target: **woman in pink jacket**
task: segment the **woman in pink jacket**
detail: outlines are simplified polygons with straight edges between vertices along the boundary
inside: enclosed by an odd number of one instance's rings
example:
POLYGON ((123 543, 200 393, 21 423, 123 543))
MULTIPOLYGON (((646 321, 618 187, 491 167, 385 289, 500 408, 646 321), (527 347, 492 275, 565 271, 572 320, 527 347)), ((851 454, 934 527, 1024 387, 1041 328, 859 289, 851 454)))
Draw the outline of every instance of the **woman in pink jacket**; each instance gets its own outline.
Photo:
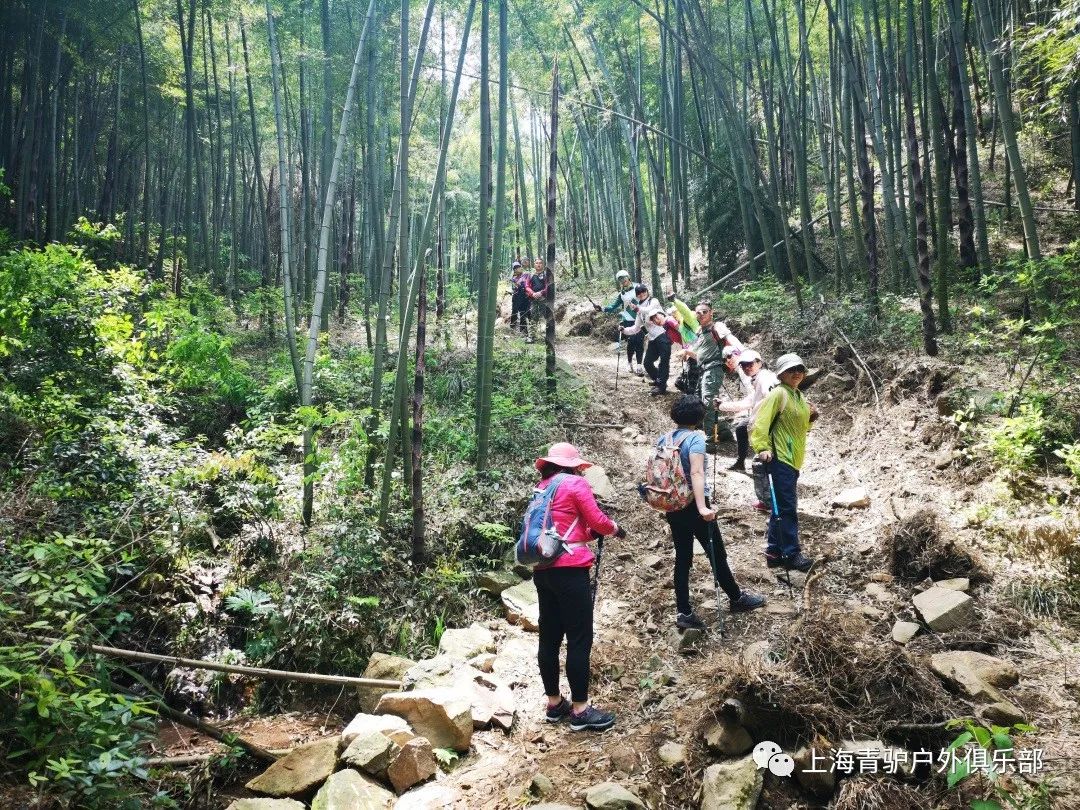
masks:
POLYGON ((614 725, 615 715, 590 706, 588 693, 591 649, 593 638, 593 602, 590 585, 589 572, 595 558, 587 543, 606 534, 624 538, 627 534, 599 508, 590 485, 580 474, 592 465, 580 457, 578 450, 571 444, 563 442, 551 446, 547 455, 537 459, 535 465, 542 475, 537 489, 546 489, 557 474, 565 474, 551 502, 551 522, 570 549, 551 564, 534 569, 534 578, 539 604, 539 630, 538 663, 547 699, 546 721, 556 723, 568 717, 572 731, 591 730, 602 731, 614 725), (570 702, 561 694, 559 656, 564 636, 567 644, 566 672, 571 694, 570 702))

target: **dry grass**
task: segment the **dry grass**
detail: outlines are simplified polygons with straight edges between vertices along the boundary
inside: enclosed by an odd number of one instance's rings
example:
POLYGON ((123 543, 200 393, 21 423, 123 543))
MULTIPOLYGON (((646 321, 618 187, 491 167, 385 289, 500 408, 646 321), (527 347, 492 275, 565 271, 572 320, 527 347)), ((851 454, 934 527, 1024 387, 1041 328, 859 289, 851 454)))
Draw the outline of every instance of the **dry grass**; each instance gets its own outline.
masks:
POLYGON ((890 778, 883 778, 879 776, 866 776, 842 780, 834 806, 835 810, 919 810, 927 806, 927 796, 916 788, 890 778))
POLYGON ((922 509, 896 524, 886 541, 890 563, 890 571, 901 581, 912 583, 922 581, 928 577, 935 580, 957 577, 968 577, 974 582, 987 582, 991 578, 987 568, 973 552, 962 548, 951 538, 945 536, 943 528, 936 513, 931 509, 922 509))

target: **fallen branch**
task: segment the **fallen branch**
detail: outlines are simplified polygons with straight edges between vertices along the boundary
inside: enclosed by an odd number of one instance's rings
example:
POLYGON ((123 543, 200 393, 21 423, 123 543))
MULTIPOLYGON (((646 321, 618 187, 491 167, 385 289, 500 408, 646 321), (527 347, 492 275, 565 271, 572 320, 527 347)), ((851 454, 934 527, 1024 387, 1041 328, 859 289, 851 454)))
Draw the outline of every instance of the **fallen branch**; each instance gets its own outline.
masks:
POLYGON ((156 709, 161 716, 206 735, 228 746, 238 746, 254 757, 266 762, 273 763, 277 761, 278 757, 266 750, 234 734, 224 731, 213 725, 180 711, 173 709, 162 702, 158 702, 156 709))
MULTIPOLYGON (((170 664, 174 666, 244 675, 259 678, 331 685, 399 689, 403 686, 400 681, 313 673, 304 673, 239 665, 233 665, 210 661, 163 655, 91 644, 86 644, 86 648, 95 653, 118 659, 141 662, 170 664)), ((52 638, 34 638, 39 642, 52 644, 60 641, 52 638)))
POLYGON ((575 422, 564 422, 563 424, 569 427, 591 428, 602 429, 612 429, 626 426, 614 423, 597 423, 575 422))

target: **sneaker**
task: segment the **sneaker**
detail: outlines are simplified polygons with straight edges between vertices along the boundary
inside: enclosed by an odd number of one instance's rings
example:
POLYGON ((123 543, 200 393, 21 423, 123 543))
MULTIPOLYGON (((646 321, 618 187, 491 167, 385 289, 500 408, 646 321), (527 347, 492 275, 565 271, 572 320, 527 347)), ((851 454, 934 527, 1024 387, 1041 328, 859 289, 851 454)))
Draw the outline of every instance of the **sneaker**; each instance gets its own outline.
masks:
POLYGON ((740 459, 741 460, 737 460, 727 468, 729 471, 738 472, 746 474, 747 472, 745 465, 745 461, 740 459))
POLYGON ((633 369, 633 374, 638 375, 636 376, 644 377, 646 373, 645 369, 642 367, 637 367, 633 369))
POLYGON ((757 500, 752 504, 752 508, 760 512, 769 513, 770 511, 769 507, 763 502, 759 500, 757 500))
POLYGON ((655 387, 649 392, 651 396, 665 396, 668 392, 666 388, 655 387))
POLYGON ((566 698, 562 698, 560 702, 554 706, 548 705, 545 718, 548 723, 557 723, 569 716, 572 712, 572 704, 566 698))
POLYGON ((703 629, 707 628, 704 622, 692 612, 687 614, 681 613, 677 613, 676 623, 676 627, 681 630, 690 629, 703 629))
POLYGON ((616 719, 614 714, 602 711, 590 705, 582 713, 570 712, 570 730, 575 732, 584 730, 603 731, 611 727, 616 719))
POLYGON ((731 602, 730 609, 732 613, 748 612, 763 607, 766 603, 765 597, 745 591, 742 591, 738 599, 731 602))

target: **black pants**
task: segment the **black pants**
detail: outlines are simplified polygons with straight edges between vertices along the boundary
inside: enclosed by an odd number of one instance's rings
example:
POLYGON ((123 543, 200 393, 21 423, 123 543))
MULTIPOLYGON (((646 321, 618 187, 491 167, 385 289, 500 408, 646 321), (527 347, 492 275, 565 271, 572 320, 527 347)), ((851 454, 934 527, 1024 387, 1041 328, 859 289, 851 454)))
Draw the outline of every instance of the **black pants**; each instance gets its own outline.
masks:
POLYGON ((665 334, 649 339, 648 346, 645 352, 643 363, 647 374, 661 390, 666 390, 669 373, 669 368, 672 345, 670 338, 665 334), (657 360, 659 360, 659 365, 657 368, 657 360))
POLYGON ((641 364, 644 351, 644 340, 645 336, 644 332, 639 332, 625 338, 626 346, 626 354, 629 362, 632 364, 636 358, 637 363, 641 364))
POLYGON ((527 321, 530 305, 529 299, 525 297, 519 298, 516 296, 512 298, 512 308, 510 320, 510 328, 525 333, 527 332, 527 321))
POLYGON ((534 580, 538 595, 539 617, 539 639, 537 660, 546 695, 553 696, 561 694, 559 683, 559 653, 564 636, 567 644, 566 671, 573 702, 582 703, 588 701, 590 657, 593 638, 593 610, 588 567, 567 567, 534 571, 534 580))
POLYGON ((738 462, 744 462, 749 453, 749 449, 748 432, 749 428, 747 420, 744 417, 735 422, 735 435, 737 443, 737 450, 738 454, 737 459, 738 462))
POLYGON ((715 520, 707 523, 700 515, 694 502, 686 507, 666 515, 672 534, 675 550, 674 585, 678 612, 685 614, 692 613, 689 594, 689 578, 693 557, 693 543, 695 536, 712 561, 716 581, 732 601, 739 598, 741 591, 728 565, 724 543, 715 520))

